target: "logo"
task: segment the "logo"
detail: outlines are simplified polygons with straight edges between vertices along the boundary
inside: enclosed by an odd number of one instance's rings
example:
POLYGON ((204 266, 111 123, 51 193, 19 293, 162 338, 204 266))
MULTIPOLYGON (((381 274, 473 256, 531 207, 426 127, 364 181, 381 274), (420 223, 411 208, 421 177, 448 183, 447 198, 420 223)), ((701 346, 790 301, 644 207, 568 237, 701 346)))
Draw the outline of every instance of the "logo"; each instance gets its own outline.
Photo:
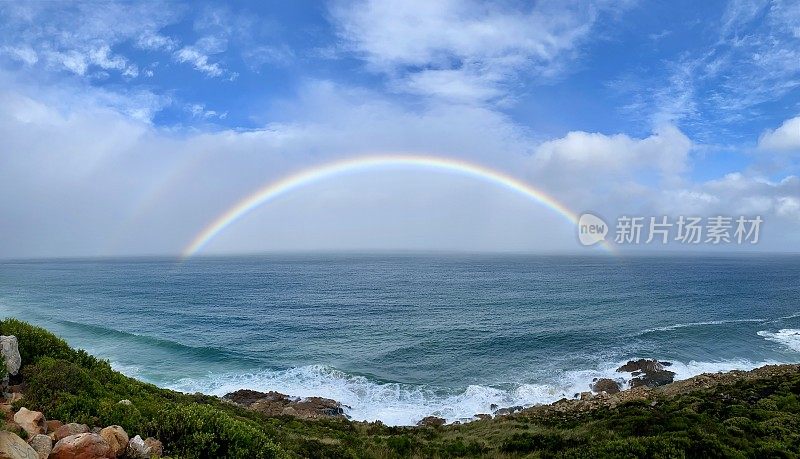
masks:
POLYGON ((590 213, 585 213, 580 216, 578 222, 578 237, 581 244, 585 246, 591 246, 605 240, 605 238, 609 231, 609 228, 605 221, 599 217, 590 213))

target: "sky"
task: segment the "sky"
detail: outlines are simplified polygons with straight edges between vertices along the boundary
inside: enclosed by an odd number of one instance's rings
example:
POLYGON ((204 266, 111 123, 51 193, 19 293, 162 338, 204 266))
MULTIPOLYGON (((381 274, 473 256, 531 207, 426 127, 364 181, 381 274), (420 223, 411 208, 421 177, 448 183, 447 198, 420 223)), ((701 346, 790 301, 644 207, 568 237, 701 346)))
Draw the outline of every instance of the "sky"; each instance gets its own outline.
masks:
MULTIPOLYGON (((287 2, 3 2, 0 6, 0 258, 179 254, 208 224, 254 190, 308 168, 354 157, 389 153, 443 157, 472 163, 512 176, 553 197, 574 213, 591 212, 612 225, 621 216, 744 216, 764 219, 758 244, 701 245, 703 250, 799 252, 800 243, 800 3, 791 1, 675 2, 601 1, 299 1, 287 2)), ((575 227, 548 207, 483 180, 425 168, 391 167, 343 174, 303 186, 262 205, 224 229, 202 249, 201 254, 345 250, 421 250, 529 252, 591 251, 579 245, 575 227)), ((673 245, 640 249, 687 249, 673 245)))

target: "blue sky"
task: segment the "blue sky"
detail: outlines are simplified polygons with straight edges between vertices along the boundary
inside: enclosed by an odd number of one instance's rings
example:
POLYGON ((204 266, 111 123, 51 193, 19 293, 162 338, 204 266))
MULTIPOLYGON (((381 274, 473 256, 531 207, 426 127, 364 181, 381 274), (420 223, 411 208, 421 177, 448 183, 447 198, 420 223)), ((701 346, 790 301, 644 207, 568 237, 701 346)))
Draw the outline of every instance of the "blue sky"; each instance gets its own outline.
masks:
MULTIPOLYGON (((520 175, 577 209, 597 209, 608 215, 636 212, 661 215, 694 212, 761 213, 773 217, 775 247, 799 248, 800 190, 797 178, 800 150, 800 6, 795 2, 771 1, 704 2, 490 2, 299 1, 284 2, 186 3, 175 2, 5 3, 0 13, 0 80, 3 84, 3 165, 19 200, 5 200, 6 214, 18 217, 2 224, 10 255, 170 253, 198 227, 257 185, 312 164, 376 150, 404 150, 459 157, 520 175), (73 237, 62 239, 32 228, 41 214, 60 214, 73 237), (142 205, 155 191, 160 206, 142 205), (116 235, 99 245, 95 232, 116 235), (75 184, 76 177, 96 183, 95 188, 75 184), (85 145, 100 134, 109 141, 85 145), (133 220, 118 208, 139 212, 133 220)), ((408 178, 383 176, 395 188, 384 202, 368 204, 340 189, 346 207, 310 225, 322 229, 293 238, 275 228, 275 220, 289 221, 320 205, 318 193, 298 198, 281 213, 261 212, 230 241, 220 241, 219 252, 303 248, 358 248, 365 235, 352 236, 352 244, 335 245, 354 229, 336 221, 354 207, 366 210, 350 217, 356 227, 371 227, 369 205, 390 209, 388 221, 435 222, 408 241, 401 235, 371 240, 368 248, 432 248, 451 238, 459 218, 430 215, 424 198, 456 186, 466 195, 476 186, 427 177, 413 189, 423 204, 396 202, 408 178), (417 244, 429 234, 430 244, 417 244)), ((530 243, 530 221, 515 221, 519 209, 495 192, 474 191, 485 200, 482 208, 463 211, 476 219, 490 210, 496 223, 457 237, 451 248, 535 250, 552 242, 541 230, 530 243), (520 228, 515 233, 485 238, 496 226, 520 228)), ((438 204, 467 209, 471 204, 451 196, 438 204)))

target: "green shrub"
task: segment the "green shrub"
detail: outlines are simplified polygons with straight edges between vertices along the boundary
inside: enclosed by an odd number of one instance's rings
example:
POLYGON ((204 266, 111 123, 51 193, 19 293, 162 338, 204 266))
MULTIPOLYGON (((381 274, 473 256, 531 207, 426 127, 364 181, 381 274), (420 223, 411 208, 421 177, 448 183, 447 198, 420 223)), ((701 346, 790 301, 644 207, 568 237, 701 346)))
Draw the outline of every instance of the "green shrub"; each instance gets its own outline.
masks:
POLYGON ((283 457, 283 452, 262 432, 248 421, 236 419, 209 406, 201 405, 176 405, 165 407, 157 418, 152 421, 148 434, 155 436, 170 447, 170 453, 181 457, 202 458, 215 458, 219 457, 251 459, 283 457))

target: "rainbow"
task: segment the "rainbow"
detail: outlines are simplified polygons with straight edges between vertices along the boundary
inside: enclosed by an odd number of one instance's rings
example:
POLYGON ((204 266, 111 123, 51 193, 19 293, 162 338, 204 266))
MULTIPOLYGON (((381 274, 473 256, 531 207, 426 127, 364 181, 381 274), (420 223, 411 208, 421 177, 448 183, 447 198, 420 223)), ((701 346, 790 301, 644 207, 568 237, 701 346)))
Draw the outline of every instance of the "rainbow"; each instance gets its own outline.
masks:
MULTIPOLYGON (((474 178, 497 185, 526 197, 544 205, 562 216, 572 224, 577 226, 578 216, 553 197, 514 177, 481 165, 457 159, 442 157, 414 155, 380 154, 364 156, 332 162, 308 168, 273 182, 269 183, 242 199, 219 216, 195 236, 182 252, 182 258, 187 258, 196 254, 217 235, 232 224, 256 208, 284 194, 318 181, 345 173, 350 173, 379 168, 404 167, 414 167, 457 174, 474 178)), ((606 251, 613 253, 613 247, 605 241, 601 244, 606 251)))

